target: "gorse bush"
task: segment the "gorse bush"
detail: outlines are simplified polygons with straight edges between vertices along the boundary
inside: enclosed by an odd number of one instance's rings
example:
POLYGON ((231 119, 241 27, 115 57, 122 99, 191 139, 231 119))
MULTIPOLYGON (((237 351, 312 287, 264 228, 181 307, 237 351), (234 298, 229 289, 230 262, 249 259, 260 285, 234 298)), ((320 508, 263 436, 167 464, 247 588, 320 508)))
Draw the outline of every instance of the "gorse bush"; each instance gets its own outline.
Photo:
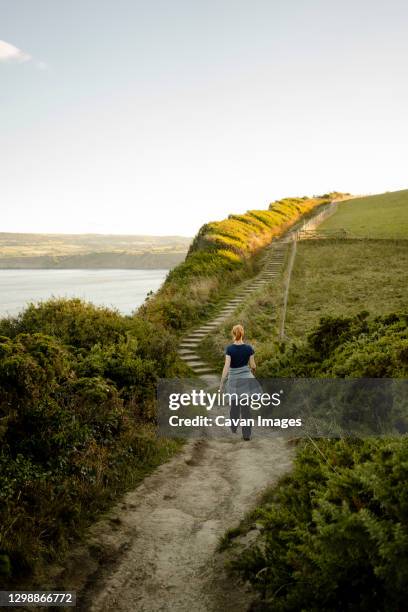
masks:
POLYGON ((214 303, 223 291, 227 290, 236 282, 257 272, 257 261, 255 256, 259 250, 280 235, 303 215, 309 214, 317 207, 327 203, 341 194, 333 193, 323 197, 307 198, 289 198, 272 203, 267 210, 253 210, 241 215, 231 215, 225 220, 205 224, 195 237, 184 262, 179 265, 169 273, 163 286, 141 309, 140 313, 153 321, 157 321, 175 330, 183 330, 204 317, 208 316, 214 303), (212 279, 205 292, 198 297, 194 291, 194 287, 201 279, 212 279))
MULTIPOLYGON (((406 588, 408 575, 408 439, 407 435, 392 439, 383 438, 303 441, 300 446, 292 473, 270 492, 266 501, 249 518, 263 527, 257 541, 233 560, 234 568, 260 592, 259 611, 290 612, 299 610, 336 612, 340 610, 371 612, 398 612, 405 608, 406 588)), ((260 368, 262 376, 285 377, 385 377, 406 378, 408 373, 408 314, 402 313, 370 318, 366 312, 354 317, 324 317, 303 344, 294 345, 284 352, 269 358, 260 368)))
POLYGON ((335 377, 400 378, 408 376, 408 313, 394 313, 373 318, 365 311, 354 317, 322 317, 318 326, 308 335, 304 344, 293 344, 282 353, 267 348, 263 347, 263 360, 259 370, 259 377, 335 377))
POLYGON ((27 574, 63 550, 97 512, 119 493, 176 449, 175 443, 156 439, 154 433, 154 409, 155 385, 158 377, 176 374, 175 343, 170 333, 138 317, 123 317, 114 311, 73 300, 61 299, 30 306, 17 318, 0 320, 0 571, 11 580, 27 574))
POLYGON ((277 612, 292 612, 298 610, 335 612, 345 610, 360 612, 396 612, 405 609, 406 587, 408 576, 408 438, 397 440, 319 441, 319 448, 325 459, 318 453, 310 441, 304 442, 297 456, 292 474, 284 479, 269 496, 269 500, 253 514, 252 518, 262 525, 262 534, 256 545, 241 554, 234 564, 235 568, 254 585, 261 595, 264 603, 259 609, 277 612))

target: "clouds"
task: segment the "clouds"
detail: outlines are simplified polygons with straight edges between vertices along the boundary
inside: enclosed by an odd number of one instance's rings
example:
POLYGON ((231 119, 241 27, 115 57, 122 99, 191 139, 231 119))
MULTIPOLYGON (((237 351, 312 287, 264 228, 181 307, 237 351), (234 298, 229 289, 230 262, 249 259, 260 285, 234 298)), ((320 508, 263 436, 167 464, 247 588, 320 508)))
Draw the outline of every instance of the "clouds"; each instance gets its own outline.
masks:
POLYGON ((4 41, 0 40, 0 62, 15 63, 21 63, 26 62, 32 60, 31 56, 20 49, 11 44, 4 41))

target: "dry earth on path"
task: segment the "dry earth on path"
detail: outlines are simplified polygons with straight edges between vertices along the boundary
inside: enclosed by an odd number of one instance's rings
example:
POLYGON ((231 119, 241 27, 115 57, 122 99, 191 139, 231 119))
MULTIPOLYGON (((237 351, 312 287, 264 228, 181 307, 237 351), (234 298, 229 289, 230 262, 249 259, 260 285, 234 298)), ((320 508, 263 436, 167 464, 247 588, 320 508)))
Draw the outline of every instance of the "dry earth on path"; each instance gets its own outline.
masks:
MULTIPOLYGON (((239 612, 247 610, 254 594, 226 574, 224 557, 216 551, 219 539, 229 527, 235 526, 254 505, 264 488, 276 482, 291 467, 292 451, 283 438, 268 439, 259 437, 247 442, 232 434, 229 438, 202 440, 188 443, 183 451, 146 478, 140 486, 128 493, 107 518, 95 524, 91 531, 91 547, 99 552, 99 556, 117 551, 116 559, 103 570, 95 568, 94 578, 87 583, 85 595, 78 597, 80 609, 95 612, 109 611, 144 612, 168 611, 177 612, 239 612)), ((78 574, 82 571, 81 558, 77 558, 78 574)))

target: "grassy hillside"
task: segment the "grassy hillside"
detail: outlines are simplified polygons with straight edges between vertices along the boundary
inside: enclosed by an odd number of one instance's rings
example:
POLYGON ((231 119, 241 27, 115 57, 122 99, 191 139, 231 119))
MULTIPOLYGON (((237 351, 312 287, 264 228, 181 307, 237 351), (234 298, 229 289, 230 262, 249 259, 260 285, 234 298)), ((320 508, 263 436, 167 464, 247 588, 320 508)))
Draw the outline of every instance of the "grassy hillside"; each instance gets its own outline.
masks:
POLYGON ((338 211, 321 225, 320 229, 334 230, 342 227, 357 237, 380 238, 408 238, 408 190, 404 190, 349 200, 339 204, 338 211))
POLYGON ((321 315, 352 315, 364 310, 379 314, 405 309, 408 302, 408 284, 406 280, 408 265, 408 190, 342 202, 338 206, 338 211, 321 225, 320 229, 337 229, 341 227, 357 236, 371 236, 362 240, 338 240, 304 241, 299 243, 291 281, 286 322, 286 333, 289 338, 298 340, 317 323, 321 315))
POLYGON ((352 315, 364 310, 381 314, 404 309, 408 303, 408 285, 407 281, 408 259, 408 240, 392 241, 387 240, 349 241, 321 240, 323 241, 305 241, 299 243, 291 281, 286 322, 286 335, 293 340, 300 340, 307 331, 317 324, 322 315, 352 315))
POLYGON ((225 220, 209 223, 203 226, 193 241, 185 261, 170 272, 161 290, 141 310, 150 320, 157 321, 177 330, 185 329, 209 315, 213 304, 238 281, 255 273, 257 269, 257 253, 265 246, 300 219, 341 194, 333 193, 318 197, 289 198, 274 202, 270 205, 268 210, 252 210, 242 215, 231 215, 225 220))
MULTIPOLYGON (((405 435, 391 439, 304 440, 299 446, 293 472, 267 493, 262 503, 240 526, 226 535, 222 545, 230 547, 233 567, 259 592, 259 600, 253 610, 289 612, 293 610, 371 610, 397 612, 404 608, 408 576, 407 487, 408 480, 407 465, 408 439, 405 435), (240 536, 249 533, 250 537, 241 541, 240 536)), ((264 377, 386 377, 406 378, 408 374, 408 290, 406 281, 408 265, 407 191, 341 203, 338 212, 323 225, 326 229, 344 228, 354 234, 375 239, 305 241, 299 243, 290 287, 286 333, 289 338, 284 344, 277 343, 277 328, 282 306, 282 280, 257 294, 242 310, 241 317, 257 347, 258 375, 264 377)), ((206 351, 221 349, 222 342, 220 334, 207 341, 206 351)))
MULTIPOLYGON (((367 241, 353 240, 325 240, 317 241, 309 240, 298 243, 296 260, 292 273, 286 319, 285 334, 289 342, 301 342, 309 331, 317 325, 322 316, 352 316, 367 310, 374 316, 407 309, 408 300, 408 285, 406 281, 408 265, 408 240, 372 240, 367 241)), ((201 345, 201 356, 219 368, 222 362, 224 346, 229 341, 231 326, 239 322, 245 326, 248 339, 255 347, 260 363, 275 353, 282 313, 285 272, 272 283, 259 290, 247 300, 222 327, 206 337, 201 345)))

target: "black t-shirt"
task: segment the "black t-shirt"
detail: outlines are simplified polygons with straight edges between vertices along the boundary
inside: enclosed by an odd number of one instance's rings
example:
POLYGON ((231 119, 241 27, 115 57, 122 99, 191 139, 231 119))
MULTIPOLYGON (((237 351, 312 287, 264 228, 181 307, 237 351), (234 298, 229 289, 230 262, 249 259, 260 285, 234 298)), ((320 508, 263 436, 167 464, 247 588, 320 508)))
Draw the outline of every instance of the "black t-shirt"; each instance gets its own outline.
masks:
POLYGON ((231 368, 237 368, 245 366, 249 363, 250 356, 254 354, 254 348, 249 344, 230 344, 225 350, 225 355, 229 355, 231 358, 231 368))

